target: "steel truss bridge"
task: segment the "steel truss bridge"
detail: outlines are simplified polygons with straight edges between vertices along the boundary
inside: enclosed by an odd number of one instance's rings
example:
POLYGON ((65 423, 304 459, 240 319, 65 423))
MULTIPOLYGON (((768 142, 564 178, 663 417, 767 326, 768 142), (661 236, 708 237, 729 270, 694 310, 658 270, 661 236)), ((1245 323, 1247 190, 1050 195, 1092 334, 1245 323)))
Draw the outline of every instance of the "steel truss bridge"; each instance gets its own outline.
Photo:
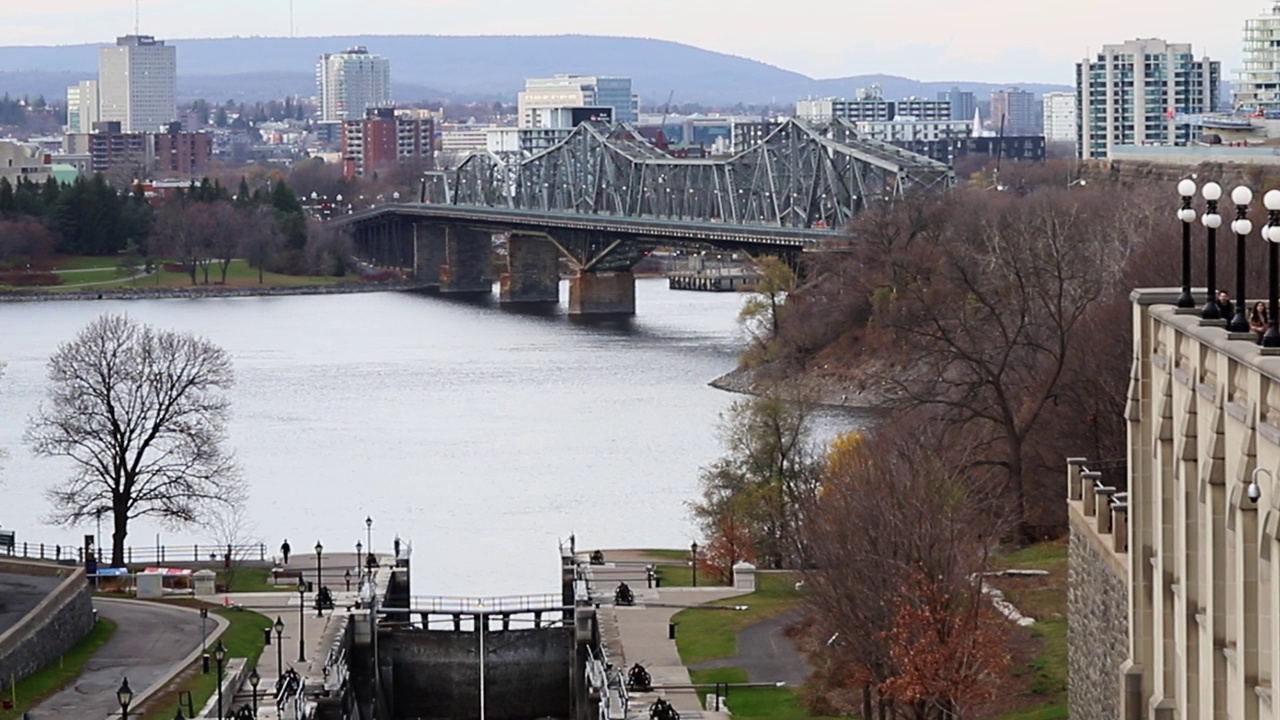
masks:
POLYGON ((581 124, 562 142, 540 153, 514 161, 488 152, 471 154, 456 169, 429 173, 424 180, 420 201, 434 205, 498 208, 580 216, 605 216, 677 220, 738 226, 840 231, 863 210, 898 199, 909 193, 953 186, 954 174, 947 165, 876 140, 860 136, 852 123, 842 120, 816 125, 793 119, 782 124, 755 147, 725 159, 682 159, 661 151, 629 125, 581 124))
POLYGON ((508 235, 507 272, 503 274, 503 297, 512 302, 554 300, 561 258, 582 281, 571 287, 571 310, 577 297, 633 294, 626 279, 602 280, 602 274, 627 273, 652 248, 662 246, 778 255, 795 266, 802 252, 843 245, 846 226, 863 211, 889 205, 907 196, 942 191, 954 185, 954 172, 945 164, 859 135, 851 123, 841 120, 819 125, 789 119, 754 147, 724 159, 679 159, 654 146, 629 125, 581 124, 558 144, 531 156, 504 157, 487 152, 470 154, 456 169, 425 174, 418 202, 377 206, 335 218, 331 224, 352 227, 358 256, 375 266, 409 268, 426 285, 438 284, 442 292, 485 292, 491 287, 489 250, 493 234, 508 235))

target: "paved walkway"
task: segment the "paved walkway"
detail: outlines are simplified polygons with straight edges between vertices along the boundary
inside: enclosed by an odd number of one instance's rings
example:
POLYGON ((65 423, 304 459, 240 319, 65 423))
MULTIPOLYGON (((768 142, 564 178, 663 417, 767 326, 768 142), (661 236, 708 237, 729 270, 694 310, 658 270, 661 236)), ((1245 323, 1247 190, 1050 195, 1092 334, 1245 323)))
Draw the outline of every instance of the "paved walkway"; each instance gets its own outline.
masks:
MULTIPOLYGON (((100 616, 116 623, 116 631, 87 663, 83 672, 75 682, 37 706, 31 713, 31 717, 64 720, 101 720, 119 709, 115 694, 124 677, 128 677, 137 705, 189 663, 202 647, 201 620, 198 612, 192 609, 149 602, 94 598, 94 605, 100 616)), ((205 624, 211 638, 226 622, 212 616, 205 624)))
POLYGON ((679 658, 675 641, 668 638, 668 626, 673 615, 682 609, 741 594, 730 587, 667 587, 659 589, 647 588, 644 580, 634 581, 636 577, 644 578, 643 565, 615 565, 606 552, 606 566, 588 566, 590 592, 602 602, 599 609, 602 635, 612 664, 625 670, 638 662, 648 671, 655 687, 654 693, 630 693, 628 718, 647 718, 650 704, 657 698, 665 698, 684 718, 728 719, 728 714, 702 710, 698 691, 690 688, 662 689, 662 686, 688 686, 691 682, 687 669, 679 658), (614 591, 620 581, 625 581, 635 594, 636 606, 612 606, 614 591))
POLYGON ((10 629, 21 620, 63 582, 64 577, 20 574, 0 573, 0 635, 10 629))

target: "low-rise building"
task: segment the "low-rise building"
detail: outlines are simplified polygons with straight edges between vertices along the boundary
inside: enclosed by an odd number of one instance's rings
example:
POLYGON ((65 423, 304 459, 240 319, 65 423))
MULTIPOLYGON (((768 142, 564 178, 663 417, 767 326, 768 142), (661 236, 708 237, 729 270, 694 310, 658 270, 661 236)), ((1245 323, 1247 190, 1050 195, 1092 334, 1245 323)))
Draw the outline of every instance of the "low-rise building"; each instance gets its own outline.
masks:
POLYGON ((349 120, 343 123, 341 149, 344 177, 360 177, 402 168, 416 174, 432 169, 434 165, 434 119, 398 115, 394 108, 370 108, 362 120, 349 120))
POLYGON ((929 142, 947 139, 957 139, 969 137, 972 133, 972 120, 953 121, 948 119, 940 120, 923 120, 910 117, 900 117, 891 121, 865 121, 856 123, 857 130, 862 135, 887 142, 929 142))
POLYGON ((207 172, 212 156, 212 138, 209 134, 181 132, 179 123, 170 123, 167 132, 151 133, 125 133, 119 121, 97 122, 90 133, 67 133, 63 139, 63 156, 89 156, 88 168, 89 173, 129 172, 133 179, 145 178, 157 172, 169 176, 197 177, 207 172))
POLYGON ((13 140, 0 140, 0 178, 7 180, 11 186, 23 181, 42 184, 50 177, 51 163, 50 155, 38 146, 13 140))
POLYGON ((797 118, 817 123, 829 122, 835 119, 842 119, 856 122, 889 121, 904 115, 921 120, 952 120, 952 108, 950 99, 928 99, 912 97, 895 101, 885 99, 879 87, 874 85, 868 89, 860 89, 854 99, 834 98, 807 99, 797 101, 795 114, 797 118))

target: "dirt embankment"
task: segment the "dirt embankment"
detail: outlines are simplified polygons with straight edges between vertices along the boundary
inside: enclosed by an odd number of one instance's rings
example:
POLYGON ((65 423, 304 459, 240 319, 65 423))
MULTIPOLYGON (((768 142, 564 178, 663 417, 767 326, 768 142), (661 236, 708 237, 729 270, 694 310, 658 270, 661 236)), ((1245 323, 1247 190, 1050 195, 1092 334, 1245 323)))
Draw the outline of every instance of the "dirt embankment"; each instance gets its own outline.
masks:
POLYGON ((742 394, 757 395, 767 386, 780 380, 795 384, 818 404, 842 407, 879 410, 886 409, 892 402, 895 395, 889 383, 877 377, 883 377, 877 360, 868 360, 857 370, 837 369, 829 365, 815 367, 796 373, 781 374, 770 368, 739 368, 711 381, 710 385, 719 389, 742 394))

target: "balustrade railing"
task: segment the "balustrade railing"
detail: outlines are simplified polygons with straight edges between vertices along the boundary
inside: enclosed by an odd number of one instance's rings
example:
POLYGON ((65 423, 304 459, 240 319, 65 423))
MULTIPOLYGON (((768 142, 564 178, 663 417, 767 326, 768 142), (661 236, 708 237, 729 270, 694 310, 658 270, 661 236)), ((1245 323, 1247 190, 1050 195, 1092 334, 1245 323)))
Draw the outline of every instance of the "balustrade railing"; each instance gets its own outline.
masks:
POLYGON ((1069 458, 1068 463, 1068 500, 1080 503, 1084 516, 1094 518, 1094 530, 1100 535, 1111 535, 1112 551, 1125 554, 1128 550, 1128 510, 1127 465, 1123 460, 1101 461, 1090 461, 1084 458, 1069 458))

